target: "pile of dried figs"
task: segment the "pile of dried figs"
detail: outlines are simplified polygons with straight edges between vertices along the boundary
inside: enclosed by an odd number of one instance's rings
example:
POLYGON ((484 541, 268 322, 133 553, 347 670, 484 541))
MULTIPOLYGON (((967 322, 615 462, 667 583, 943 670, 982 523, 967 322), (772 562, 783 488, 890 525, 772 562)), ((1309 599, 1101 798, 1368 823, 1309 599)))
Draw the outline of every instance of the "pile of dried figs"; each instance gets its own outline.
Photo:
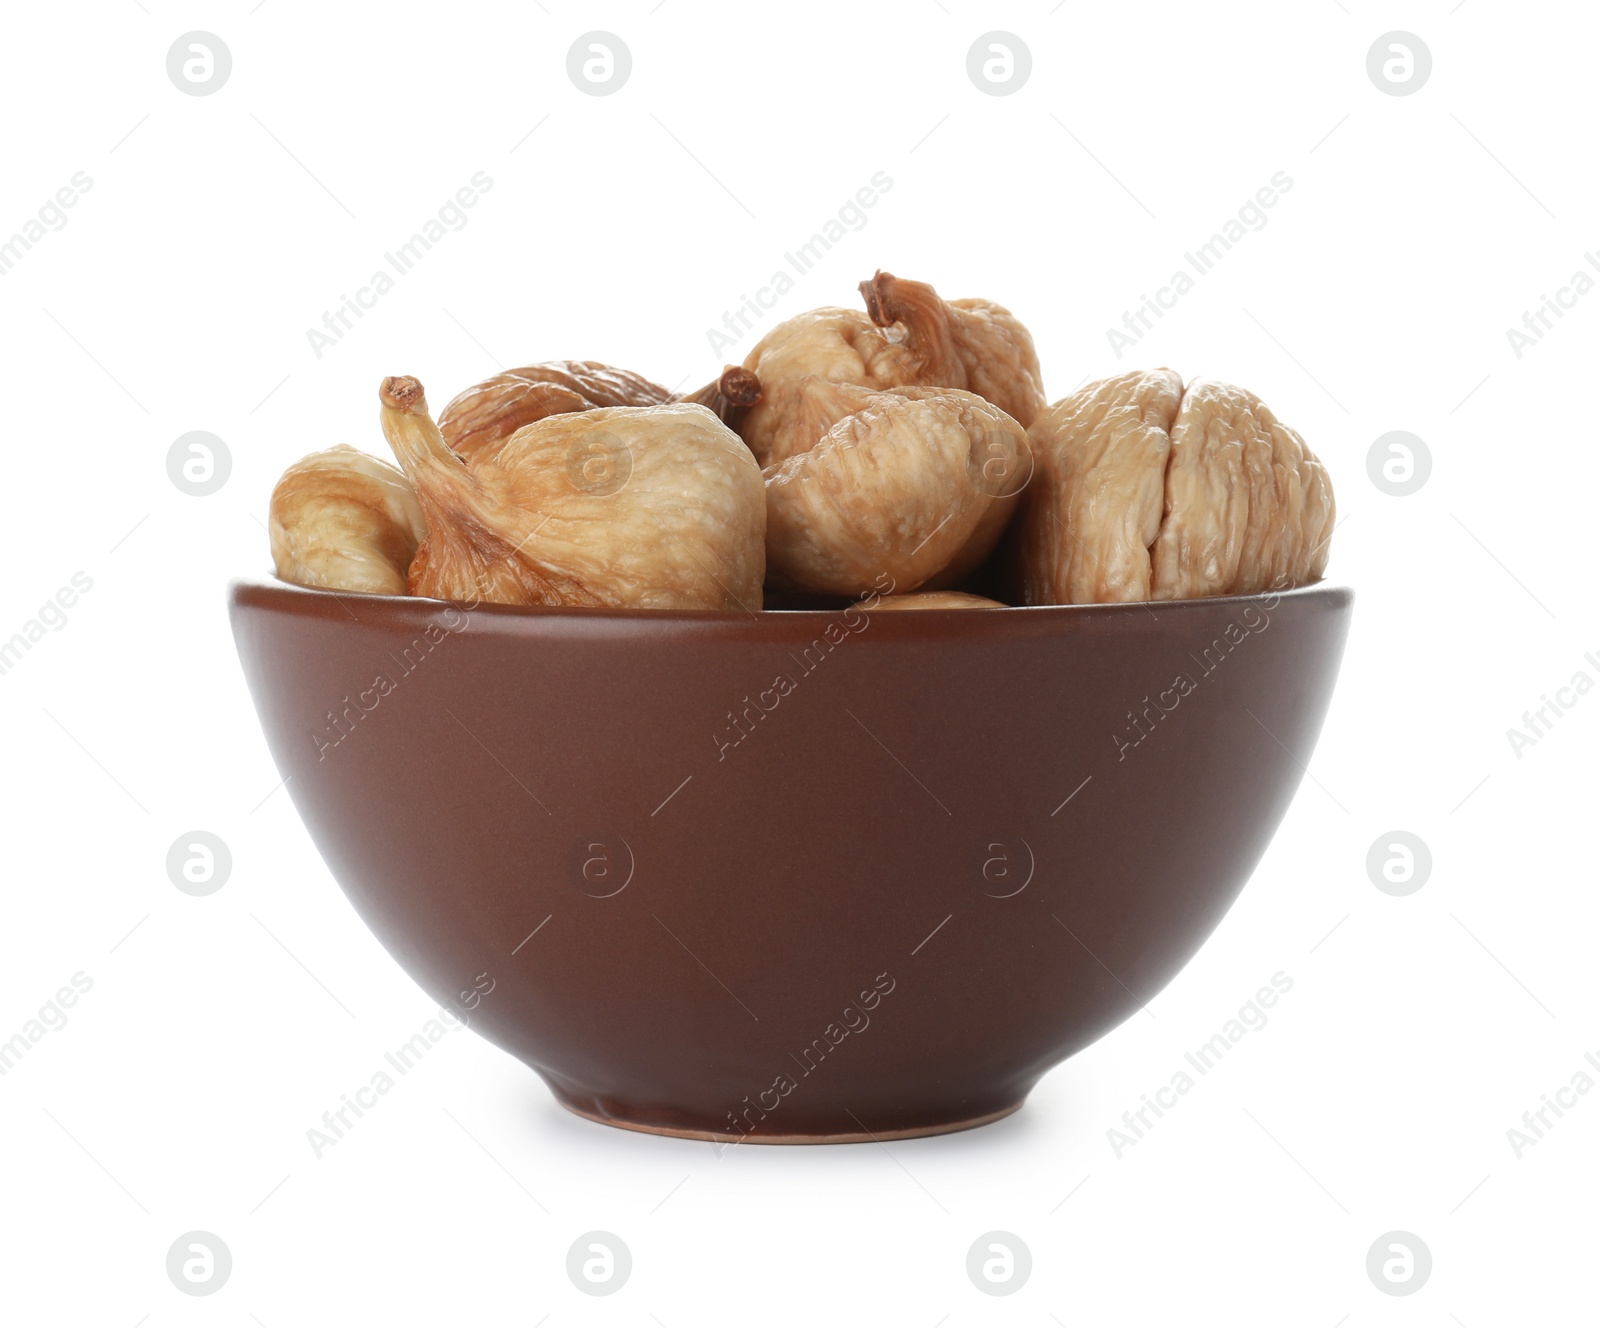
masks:
POLYGON ((880 272, 860 286, 865 309, 821 308, 788 319, 704 389, 681 397, 630 371, 586 361, 556 361, 503 372, 460 393, 434 419, 418 379, 392 376, 380 386, 382 429, 400 467, 342 445, 291 465, 272 493, 269 526, 275 568, 285 581, 334 590, 535 606, 726 610, 825 606, 862 599, 871 607, 937 608, 1122 602, 1254 593, 1302 585, 1322 577, 1335 517, 1329 474, 1300 437, 1246 389, 1154 368, 1093 382, 1048 406, 1031 334, 1009 310, 983 299, 943 300, 930 285, 880 272))

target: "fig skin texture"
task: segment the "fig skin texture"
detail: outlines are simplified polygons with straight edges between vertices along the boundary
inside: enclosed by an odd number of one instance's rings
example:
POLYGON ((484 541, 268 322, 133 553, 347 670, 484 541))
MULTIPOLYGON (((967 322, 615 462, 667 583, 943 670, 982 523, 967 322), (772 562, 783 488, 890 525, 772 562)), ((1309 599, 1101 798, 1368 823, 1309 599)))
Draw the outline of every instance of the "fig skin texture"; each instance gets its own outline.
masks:
POLYGON ((399 595, 407 594, 407 571, 426 529, 421 508, 407 478, 390 463, 344 444, 306 456, 288 468, 275 486, 269 504, 269 538, 277 575, 287 581, 308 587, 363 593, 399 595))
POLYGON ((899 591, 947 588, 969 576, 996 545, 1028 480, 1032 459, 1025 431, 1016 421, 982 398, 962 391, 912 387, 881 391, 812 379, 803 398, 805 411, 828 428, 812 446, 763 471, 766 480, 768 565, 771 584, 786 591, 856 596, 888 581, 899 591))
POLYGON ((637 374, 598 362, 563 360, 525 366, 492 376, 458 394, 441 412, 438 426, 447 444, 471 463, 491 454, 521 427, 552 415, 623 406, 648 406, 683 400, 709 408, 724 422, 735 423, 761 397, 760 384, 752 372, 729 365, 719 377, 692 393, 677 394, 637 374))
POLYGON ((671 400, 671 391, 637 374, 594 361, 557 360, 504 371, 463 390, 443 408, 437 424, 447 444, 460 455, 474 461, 494 451, 520 427, 552 415, 609 407, 659 405, 671 400))
POLYGON ((923 362, 924 384, 961 388, 986 398, 1027 428, 1045 404, 1040 365, 1030 332, 1008 309, 992 301, 968 298, 945 302, 928 283, 902 279, 881 271, 859 287, 873 323, 884 329, 904 329, 905 340, 923 362))
POLYGON ((1134 371, 1087 385, 1046 409, 1029 431, 1035 454, 1035 470, 1021 531, 1024 604, 1060 604, 1146 601, 1152 597, 1150 548, 1158 536, 1165 503, 1165 477, 1172 428, 1182 396, 1181 378, 1165 368, 1134 371))
POLYGON ((1026 327, 1003 307, 984 300, 945 301, 926 283, 904 280, 881 271, 860 286, 867 312, 829 306, 803 313, 774 328, 752 349, 743 366, 759 378, 763 397, 736 425, 764 468, 810 447, 824 430, 807 410, 807 381, 811 379, 882 390, 910 386, 955 388, 982 396, 1027 427, 1045 403, 1037 355, 1026 327))
POLYGON ((1167 469, 1165 514, 1151 553, 1153 598, 1162 599, 1248 594, 1309 584, 1323 577, 1337 513, 1329 473, 1297 432, 1281 424, 1267 406, 1250 391, 1205 378, 1188 384, 1172 433, 1172 450, 1167 469))
POLYGON ((1212 380, 1195 380, 1185 387, 1174 370, 1134 370, 1087 385, 1043 411, 1029 431, 1037 465, 1015 547, 1023 604, 1131 602, 1257 593, 1308 584, 1323 577, 1335 520, 1335 503, 1329 474, 1298 433, 1281 424, 1253 392, 1212 380))
POLYGON ((746 446, 705 407, 688 403, 606 408, 550 416, 519 429, 495 451, 470 465, 448 448, 428 413, 422 386, 413 377, 386 378, 380 391, 384 432, 416 490, 428 530, 408 571, 411 593, 445 599, 528 605, 759 611, 764 570, 764 495, 760 472, 746 446))

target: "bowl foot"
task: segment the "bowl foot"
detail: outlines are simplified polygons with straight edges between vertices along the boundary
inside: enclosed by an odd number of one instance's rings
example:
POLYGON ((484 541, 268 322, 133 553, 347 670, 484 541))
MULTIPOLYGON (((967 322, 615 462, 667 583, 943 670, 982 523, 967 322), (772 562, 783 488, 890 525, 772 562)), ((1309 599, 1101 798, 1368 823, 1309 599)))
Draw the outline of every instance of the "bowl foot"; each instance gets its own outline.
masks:
POLYGON ((740 1144, 793 1145, 868 1143, 908 1139, 963 1131, 995 1122, 1021 1109, 1026 1093, 1003 1105, 974 1114, 947 1118, 933 1118, 921 1123, 881 1129, 854 1128, 835 1130, 754 1130, 748 1133, 716 1129, 685 1119, 663 1119, 674 1114, 660 1111, 637 1112, 616 1100, 568 1093, 552 1084, 552 1090, 558 1102, 570 1112, 592 1122, 643 1133, 729 1145, 740 1144))

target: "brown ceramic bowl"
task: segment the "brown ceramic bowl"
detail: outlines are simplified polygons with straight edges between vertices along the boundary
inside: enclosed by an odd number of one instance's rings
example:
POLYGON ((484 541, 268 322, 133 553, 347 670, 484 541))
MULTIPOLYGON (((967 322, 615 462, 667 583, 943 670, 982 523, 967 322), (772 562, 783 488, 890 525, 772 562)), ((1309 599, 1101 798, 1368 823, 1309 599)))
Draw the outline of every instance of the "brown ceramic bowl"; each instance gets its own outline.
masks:
POLYGON ((977 611, 713 613, 527 609, 309 591, 273 581, 243 581, 231 588, 232 629, 261 721, 287 789, 335 877, 379 940, 432 997, 539 1072, 565 1107, 599 1122, 691 1138, 789 1142, 889 1139, 972 1127, 1016 1111, 1039 1076, 1125 1019, 1171 980, 1213 930, 1249 877, 1299 784, 1329 703, 1347 629, 1352 592, 1322 585, 1270 597, 977 611))

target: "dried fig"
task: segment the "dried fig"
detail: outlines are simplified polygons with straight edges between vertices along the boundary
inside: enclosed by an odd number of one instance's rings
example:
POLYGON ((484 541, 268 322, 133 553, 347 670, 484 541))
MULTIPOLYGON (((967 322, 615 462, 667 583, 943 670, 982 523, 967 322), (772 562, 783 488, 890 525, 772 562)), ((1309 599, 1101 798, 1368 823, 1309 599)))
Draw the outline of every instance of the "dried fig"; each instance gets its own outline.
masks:
POLYGON ((1030 332, 1007 308, 987 300, 968 298, 948 302, 940 298, 932 286, 878 271, 872 279, 859 284, 871 319, 882 329, 904 328, 905 342, 923 362, 921 383, 959 388, 981 395, 1027 428, 1045 404, 1040 367, 1030 332))
POLYGON ((997 542, 1030 474, 1031 459, 1026 434, 1017 422, 980 396, 957 390, 905 386, 883 392, 812 378, 796 399, 802 416, 827 428, 811 445, 766 469, 767 555, 772 582, 785 589, 853 596, 868 591, 881 574, 905 591, 952 585, 975 569, 997 542))
POLYGON ((1165 516, 1151 553, 1153 597, 1163 599, 1250 593, 1305 584, 1322 578, 1335 519, 1335 504, 1329 475, 1298 433, 1281 424, 1260 399, 1244 389, 1211 380, 1197 380, 1188 386, 1172 432, 1172 449, 1167 471, 1165 516))
POLYGON ((1151 547, 1158 537, 1165 499, 1165 475, 1172 427, 1182 395, 1182 380, 1170 369, 1131 372, 1088 385, 1043 411, 1029 431, 1036 462, 1021 533, 1025 604, 1039 604, 1141 601, 1151 599, 1151 547))
POLYGON ((834 307, 816 309, 787 320, 767 334, 744 361, 760 381, 763 396, 739 424, 740 431, 764 468, 807 449, 825 429, 808 412, 807 379, 880 389, 911 386, 950 387, 980 394, 1026 426, 1044 403, 1036 354, 1028 330, 1002 307, 975 299, 945 303, 929 286, 880 273, 861 286, 869 313, 834 307))
POLYGON ((276 572, 282 579, 313 588, 396 595, 407 593, 407 570, 426 531, 422 510, 406 477, 391 464, 350 447, 341 445, 306 456, 288 468, 275 486, 269 503, 269 536, 276 572))
POLYGON ((499 373, 459 393, 442 410, 437 426, 450 448, 472 460, 492 450, 522 426, 553 415, 607 407, 659 405, 671 399, 671 391, 639 375, 597 362, 564 360, 531 365, 499 373))
POLYGON ((987 609, 1008 607, 1001 602, 978 595, 959 591, 934 591, 880 596, 875 600, 862 603, 862 607, 869 611, 892 610, 953 609, 987 609))
POLYGON ((635 373, 590 361, 555 361, 505 371, 464 390, 447 404, 438 421, 441 434, 452 449, 473 462, 496 449, 520 427, 551 415, 622 406, 650 406, 679 400, 703 405, 728 422, 760 398, 760 387, 754 373, 729 365, 719 377, 691 394, 676 394, 635 373))
POLYGON ((470 466, 448 447, 428 413, 422 386, 414 377, 386 378, 380 392, 384 434, 413 482, 427 531, 408 573, 413 595, 516 604, 695 609, 760 608, 764 563, 764 505, 761 474, 746 446, 705 407, 684 403, 605 408, 551 416, 526 425, 470 466))
POLYGON ((1171 369, 1130 372, 1087 385, 1043 412, 1029 431, 1037 464, 1019 537, 1023 601, 1030 604, 1120 602, 1254 593, 1308 583, 1322 576, 1335 514, 1329 475, 1298 434, 1280 424, 1259 398, 1241 388, 1201 379, 1185 388, 1171 369))

